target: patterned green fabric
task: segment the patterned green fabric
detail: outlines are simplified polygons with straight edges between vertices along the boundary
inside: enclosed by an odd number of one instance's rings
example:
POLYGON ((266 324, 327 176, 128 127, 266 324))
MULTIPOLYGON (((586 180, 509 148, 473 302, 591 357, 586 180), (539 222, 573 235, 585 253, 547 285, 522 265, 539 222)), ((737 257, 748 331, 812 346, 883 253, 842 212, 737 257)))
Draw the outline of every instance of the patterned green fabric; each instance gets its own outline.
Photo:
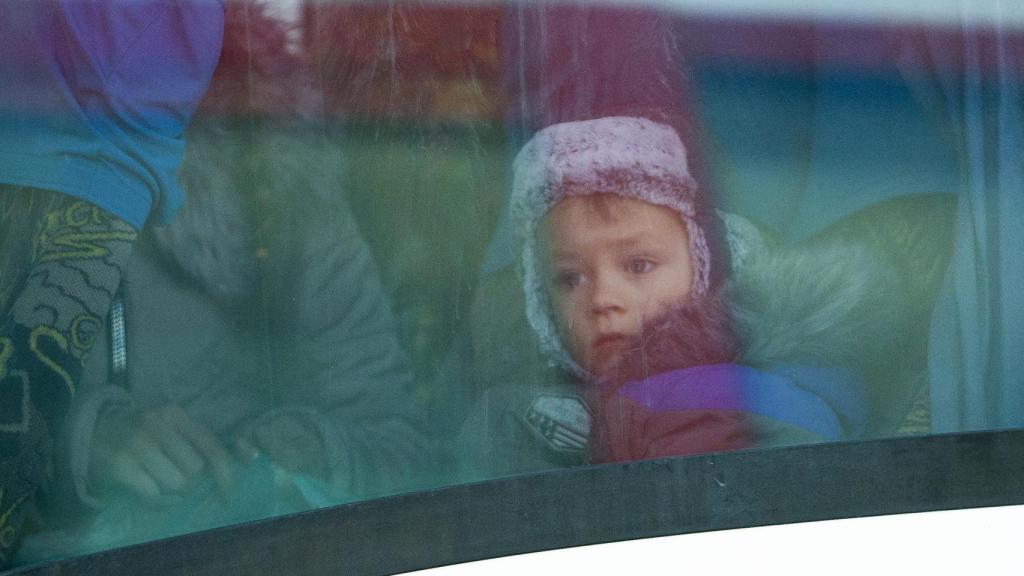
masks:
POLYGON ((0 192, 0 363, 0 567, 6 566, 23 535, 37 490, 51 482, 53 437, 63 421, 81 375, 83 359, 102 332, 102 326, 137 234, 132 227, 90 204, 52 192, 6 186, 0 192))

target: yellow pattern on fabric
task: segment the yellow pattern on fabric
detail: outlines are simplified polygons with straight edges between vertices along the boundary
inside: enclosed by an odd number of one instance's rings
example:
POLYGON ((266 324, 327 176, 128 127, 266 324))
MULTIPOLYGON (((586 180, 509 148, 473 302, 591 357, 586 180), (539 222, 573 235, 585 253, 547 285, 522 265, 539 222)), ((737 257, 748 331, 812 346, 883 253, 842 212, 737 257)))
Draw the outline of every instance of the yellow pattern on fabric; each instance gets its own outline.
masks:
POLYGON ((76 201, 69 205, 64 212, 64 220, 68 226, 82 227, 88 225, 103 225, 107 220, 98 207, 83 201, 76 201))
POLYGON ((109 254, 109 250, 98 242, 119 241, 134 241, 136 237, 136 232, 91 232, 89 233, 67 233, 51 238, 49 242, 50 246, 40 258, 40 262, 50 262, 59 260, 97 258, 105 257, 109 254), (58 246, 65 249, 58 251, 58 246))
MULTIPOLYGON (((7 524, 10 517, 17 509, 29 496, 26 494, 13 503, 11 506, 0 515, 0 549, 6 550, 11 548, 14 542, 15 529, 7 524)), ((4 506, 4 500, 6 493, 5 489, 0 486, 0 507, 4 506)), ((7 553, 0 553, 5 557, 7 553)))
POLYGON ((41 325, 34 328, 30 335, 30 348, 37 358, 61 377, 64 381, 72 397, 75 393, 75 387, 72 376, 65 370, 54 360, 44 354, 39 348, 39 342, 41 337, 46 337, 50 339, 66 354, 68 351, 68 341, 60 332, 48 326, 41 325))
POLYGON ((95 316, 87 314, 83 314, 74 318, 70 328, 71 344, 78 352, 88 352, 96 342, 97 335, 100 331, 102 326, 99 318, 95 316))
POLYGON ((78 201, 64 209, 47 213, 45 223, 34 243, 33 248, 36 262, 50 262, 59 260, 97 258, 105 257, 111 252, 100 243, 112 241, 124 241, 133 242, 138 235, 134 230, 120 231, 105 230, 89 232, 81 231, 85 226, 108 227, 111 219, 98 208, 86 202, 78 201))

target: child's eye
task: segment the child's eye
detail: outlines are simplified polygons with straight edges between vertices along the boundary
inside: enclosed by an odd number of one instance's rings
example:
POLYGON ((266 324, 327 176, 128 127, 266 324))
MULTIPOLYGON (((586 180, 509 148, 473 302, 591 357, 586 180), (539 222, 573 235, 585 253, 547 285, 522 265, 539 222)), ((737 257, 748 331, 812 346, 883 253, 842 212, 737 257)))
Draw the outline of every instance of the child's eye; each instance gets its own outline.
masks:
POLYGON ((655 268, 655 263, 651 260, 644 258, 633 258, 628 261, 627 265, 627 269, 630 273, 637 274, 643 274, 651 272, 655 268))
POLYGON ((562 271, 557 274, 555 279, 557 286, 561 289, 572 289, 577 287, 582 283, 583 279, 582 273, 575 271, 562 271))

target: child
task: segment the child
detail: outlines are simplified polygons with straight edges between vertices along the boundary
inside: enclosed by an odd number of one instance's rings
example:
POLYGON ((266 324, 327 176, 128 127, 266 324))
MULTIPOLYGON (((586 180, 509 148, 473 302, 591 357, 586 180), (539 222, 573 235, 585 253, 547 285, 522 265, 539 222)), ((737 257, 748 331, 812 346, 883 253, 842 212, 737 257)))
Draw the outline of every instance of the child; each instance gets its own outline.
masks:
MULTIPOLYGON (((587 384, 588 403, 598 413, 597 435, 602 455, 591 445, 592 459, 617 459, 622 446, 630 443, 631 414, 617 393, 635 350, 644 349, 646 328, 671 315, 681 329, 692 333, 682 340, 689 345, 677 367, 726 363, 735 358, 735 346, 721 306, 711 291, 711 252, 695 203, 697 185, 688 170, 685 148, 673 128, 643 118, 613 117, 559 124, 539 132, 516 158, 513 215, 524 235, 523 274, 527 316, 545 352, 587 384)), ((676 429, 668 441, 645 442, 642 458, 738 448, 751 444, 744 414, 735 408, 735 391, 727 384, 720 387, 722 404, 667 411, 673 416, 654 427, 676 429), (681 427, 695 430, 699 439, 677 429, 681 427)))
MULTIPOLYGON (((683 143, 674 128, 645 118, 609 117, 552 125, 536 134, 515 159, 511 215, 523 242, 522 272, 527 318, 548 358, 574 375, 594 416, 588 448, 591 462, 632 460, 733 449, 756 445, 844 438, 861 420, 859 385, 852 373, 830 366, 828 358, 811 366, 786 364, 787 354, 744 357, 743 348, 770 349, 759 342, 756 327, 763 301, 722 285, 730 254, 715 249, 708 232, 715 216, 698 206, 698 185, 690 175, 683 143)), ((750 224, 735 216, 724 216, 733 267, 767 250, 750 224)), ((747 282, 756 287, 768 274, 747 282)), ((546 429, 558 429, 557 422, 545 424, 546 429)))

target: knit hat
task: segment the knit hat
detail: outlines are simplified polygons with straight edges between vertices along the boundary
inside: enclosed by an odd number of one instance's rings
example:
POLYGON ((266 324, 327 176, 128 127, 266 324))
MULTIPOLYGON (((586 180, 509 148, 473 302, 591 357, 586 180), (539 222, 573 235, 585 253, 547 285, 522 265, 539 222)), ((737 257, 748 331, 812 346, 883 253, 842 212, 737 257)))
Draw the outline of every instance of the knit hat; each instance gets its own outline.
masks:
POLYGON ((685 147, 677 132, 669 126, 643 118, 629 117, 605 117, 599 119, 556 124, 539 131, 521 150, 514 161, 511 200, 511 216, 514 228, 522 237, 522 274, 528 322, 538 335, 542 351, 555 363, 560 364, 581 376, 587 374, 570 356, 562 344, 551 313, 552 309, 539 272, 536 235, 539 220, 554 206, 565 198, 598 194, 611 194, 665 207, 678 212, 684 223, 689 237, 690 257, 694 271, 691 293, 696 296, 707 295, 710 283, 710 253, 704 231, 698 223, 695 204, 696 182, 689 173, 685 147))

